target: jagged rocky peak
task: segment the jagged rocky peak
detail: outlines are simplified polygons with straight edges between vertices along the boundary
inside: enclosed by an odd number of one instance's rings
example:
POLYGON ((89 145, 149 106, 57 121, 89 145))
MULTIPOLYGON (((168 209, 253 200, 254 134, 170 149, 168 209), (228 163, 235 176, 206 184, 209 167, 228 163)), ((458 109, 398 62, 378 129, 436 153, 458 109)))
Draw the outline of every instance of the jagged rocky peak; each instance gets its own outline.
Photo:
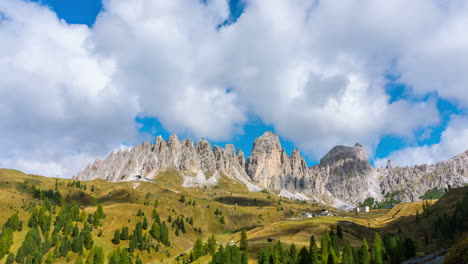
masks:
POLYGON ((217 184, 219 177, 225 176, 244 184, 250 191, 259 191, 264 188, 301 199, 308 199, 306 195, 328 204, 339 207, 355 205, 369 197, 380 200, 390 193, 400 193, 396 198, 402 202, 419 200, 420 196, 431 189, 460 186, 468 183, 468 151, 446 161, 430 165, 417 165, 409 167, 393 167, 389 160, 385 169, 376 170, 370 163, 363 146, 357 143, 353 146, 335 146, 321 159, 319 164, 309 167, 297 148, 289 156, 283 148, 277 135, 271 132, 266 132, 255 140, 251 153, 247 159, 241 149, 236 150, 232 144, 227 144, 224 148, 212 145, 206 140, 202 138, 195 143, 189 139, 181 140, 175 135, 171 135, 166 142, 161 136, 156 137, 154 145, 144 142, 128 150, 114 151, 102 161, 97 160, 77 175, 74 179, 89 180, 100 178, 110 181, 152 180, 159 172, 169 169, 176 169, 184 179, 183 187, 198 187, 217 184))
POLYGON ((391 160, 387 160, 387 162, 386 169, 389 170, 393 168, 392 165, 391 160))
POLYGON ((243 151, 239 148, 236 156, 237 160, 241 167, 245 170, 246 168, 246 164, 245 155, 243 151))
POLYGON ((274 190, 293 189, 298 186, 301 179, 308 174, 308 169, 305 161, 298 150, 294 150, 290 157, 282 147, 277 135, 271 132, 267 132, 255 140, 252 151, 248 158, 246 166, 246 170, 251 179, 261 187, 274 190))
POLYGON ((270 179, 274 177, 279 177, 282 171, 282 159, 283 151, 278 136, 271 132, 265 132, 264 134, 255 140, 252 150, 248 158, 246 166, 247 173, 253 181, 259 183, 265 188, 270 187, 271 183, 270 179))
POLYGON ((368 161, 365 150, 361 144, 357 143, 353 147, 345 146, 336 146, 331 149, 320 161, 320 165, 327 165, 335 164, 339 161, 368 161))

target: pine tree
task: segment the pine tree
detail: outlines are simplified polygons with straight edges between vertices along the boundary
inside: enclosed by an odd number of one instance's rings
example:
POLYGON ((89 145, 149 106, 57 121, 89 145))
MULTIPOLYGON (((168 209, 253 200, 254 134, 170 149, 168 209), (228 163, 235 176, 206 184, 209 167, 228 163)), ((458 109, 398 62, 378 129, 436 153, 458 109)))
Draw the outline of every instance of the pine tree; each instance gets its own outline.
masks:
POLYGON ((104 256, 104 252, 102 248, 103 247, 93 247, 88 256, 86 262, 86 264, 104 264, 105 257, 104 256))
POLYGON ((155 239, 159 240, 160 238, 160 226, 157 222, 153 222, 152 226, 149 232, 151 236, 155 239))
POLYGON ((340 251, 339 245, 338 243, 337 236, 333 235, 332 237, 331 235, 331 244, 333 251, 334 249, 335 256, 338 256, 340 251))
POLYGON ((248 257, 246 252, 243 252, 242 255, 241 264, 248 264, 248 257))
POLYGON ((83 242, 81 238, 77 236, 73 238, 71 246, 72 251, 76 253, 80 253, 83 252, 83 242))
POLYGON ((143 220, 142 227, 143 230, 147 230, 148 228, 148 221, 146 215, 143 220))
MULTIPOLYGON (((327 264, 336 264, 337 262, 337 258, 333 249, 330 249, 328 255, 327 260, 327 264)), ((335 237, 334 235, 333 237, 335 237)))
POLYGON ((323 264, 327 264, 328 258, 329 249, 330 245, 330 238, 329 233, 325 232, 321 239, 321 253, 322 259, 321 257, 322 263, 323 264))
POLYGON ((72 231, 71 236, 72 237, 77 237, 79 234, 79 229, 77 224, 75 224, 72 231))
POLYGON ((112 243, 116 245, 119 244, 120 244, 120 238, 121 234, 119 229, 117 229, 116 231, 115 229, 113 240, 112 238, 112 243))
MULTIPOLYGON (((342 264, 353 264, 353 250, 349 242, 347 240, 346 242, 343 250, 342 259, 342 264)), ((360 264, 358 263, 357 263, 355 264, 360 264)))
POLYGON ((10 252, 6 259, 6 260, 5 264, 13 264, 15 260, 15 258, 14 254, 10 252))
POLYGON ((309 249, 310 247, 309 254, 309 263, 313 264, 317 264, 319 263, 318 254, 318 248, 315 241, 315 237, 313 236, 311 236, 310 243, 309 249))
POLYGON ((129 233, 128 228, 127 226, 123 226, 122 229, 120 237, 121 240, 128 240, 129 238, 129 233))
POLYGON ((206 254, 205 253, 204 245, 201 239, 199 237, 195 242, 193 248, 191 252, 192 257, 192 261, 197 259, 202 256, 206 254))
POLYGON ((338 225, 337 228, 337 234, 338 238, 343 239, 343 234, 341 225, 338 225))
POLYGON ((170 244, 169 238, 169 234, 167 226, 165 222, 162 222, 162 224, 160 230, 160 242, 167 246, 171 245, 170 244))
POLYGON ((154 221, 155 222, 159 224, 160 226, 161 224, 160 217, 157 211, 155 210, 157 209, 153 209, 152 213, 152 217, 154 221))
POLYGON ((89 231, 84 232, 84 230, 83 229, 84 234, 83 239, 84 237, 84 247, 88 250, 89 250, 93 247, 94 243, 91 232, 89 231))
POLYGON ((310 256, 311 258, 310 253, 307 249, 306 247, 302 247, 298 255, 298 259, 297 263, 300 264, 311 264, 309 263, 317 264, 312 262, 311 263, 310 256))
POLYGON ((375 232, 374 239, 372 245, 372 253, 371 255, 372 263, 377 264, 382 264, 383 262, 383 243, 379 233, 375 232))
POLYGON ((239 249, 244 251, 247 250, 248 247, 247 234, 244 228, 241 232, 240 245, 239 249))
POLYGON ((207 248, 208 254, 209 252, 212 256, 215 253, 216 249, 216 243, 217 245, 216 239, 214 234, 212 234, 208 240, 207 244, 207 248))
POLYGON ((370 264, 370 257, 368 244, 365 238, 364 238, 362 242, 361 251, 361 263, 364 264, 370 264))
POLYGON ((292 243, 289 251, 290 261, 293 263, 297 263, 298 259, 299 259, 297 249, 294 243, 292 243))
POLYGON ((225 219, 223 214, 220 219, 220 223, 223 224, 225 224, 225 219))

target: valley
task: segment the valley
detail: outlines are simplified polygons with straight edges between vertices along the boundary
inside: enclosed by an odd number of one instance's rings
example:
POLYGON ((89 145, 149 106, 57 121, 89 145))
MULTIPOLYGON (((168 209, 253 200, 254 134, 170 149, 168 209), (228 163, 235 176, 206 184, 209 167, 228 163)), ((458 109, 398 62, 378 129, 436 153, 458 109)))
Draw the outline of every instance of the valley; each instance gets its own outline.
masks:
MULTIPOLYGON (((440 239, 432 226, 435 218, 451 214, 460 203, 467 200, 468 187, 452 189, 439 200, 428 200, 398 204, 391 209, 376 209, 366 213, 355 213, 334 208, 318 202, 285 199, 267 191, 257 192, 250 192, 248 188, 234 180, 226 177, 221 178, 217 185, 197 188, 182 187, 183 179, 176 171, 169 170, 158 174, 152 182, 133 181, 121 182, 109 182, 99 179, 88 181, 79 181, 68 179, 58 179, 26 174, 14 170, 0 169, 0 223, 4 223, 17 212, 19 219, 23 222, 22 230, 13 233, 13 243, 9 249, 15 256, 32 228, 28 226, 33 211, 48 205, 55 209, 45 214, 55 219, 60 209, 75 204, 84 218, 73 223, 80 229, 87 225, 85 216, 94 216, 100 206, 106 216, 96 222, 88 222, 92 227, 91 235, 94 242, 94 247, 102 248, 103 255, 110 264, 110 254, 120 248, 132 248, 132 240, 120 240, 117 245, 113 241, 116 231, 127 226, 131 238, 136 226, 146 222, 147 227, 142 229, 141 234, 148 243, 146 247, 131 249, 131 259, 145 263, 182 263, 192 256, 197 239, 205 242, 214 234, 218 246, 240 245, 242 229, 246 231, 248 244, 247 253, 249 263, 257 263, 257 257, 264 249, 275 245, 280 241, 285 249, 293 244, 298 248, 309 247, 310 237, 314 236, 319 245, 323 235, 340 226, 342 236, 337 243, 344 250, 346 240, 352 247, 359 248, 364 238, 371 243, 375 233, 399 235, 412 239, 416 246, 416 254, 423 255, 435 251, 449 241, 457 241, 466 234, 461 233, 448 239, 440 239), (150 235, 156 211, 158 221, 167 224, 169 245, 165 245, 160 239, 154 238, 150 235), (48 198, 47 193, 36 195, 34 190, 49 190, 60 193, 60 205, 48 198), (322 209, 329 211, 333 216, 321 216, 322 209), (304 217, 305 212, 317 217, 304 217), (426 232, 430 232, 430 239, 425 238, 426 232), (430 214, 424 211, 430 209, 430 214)), ((42 262, 47 263, 47 259, 52 255, 53 263, 76 263, 78 258, 86 260, 92 250, 84 249, 76 253, 71 249, 63 256, 54 256, 54 245, 48 252, 43 252, 42 262)), ((203 254, 192 263, 209 263, 211 259, 210 254, 203 254)), ((42 234, 42 238, 52 237, 50 231, 42 234)), ((0 261, 7 264, 7 253, 0 261)), ((65 238, 63 230, 56 233, 65 238)), ((462 230, 466 231, 466 219, 462 230)), ((336 258, 337 263, 341 263, 342 259, 336 258)), ((61 247, 59 242, 55 247, 61 247)))

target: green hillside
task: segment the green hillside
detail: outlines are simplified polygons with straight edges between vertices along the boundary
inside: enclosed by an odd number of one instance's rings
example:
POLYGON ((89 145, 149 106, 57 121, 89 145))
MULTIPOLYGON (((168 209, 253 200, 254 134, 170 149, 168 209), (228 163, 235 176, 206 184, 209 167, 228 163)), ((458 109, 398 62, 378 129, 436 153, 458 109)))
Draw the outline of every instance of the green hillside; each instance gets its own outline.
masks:
MULTIPOLYGON (((410 242, 415 247, 414 252, 398 253, 398 260, 433 251, 457 240, 466 232, 466 211, 468 187, 453 189, 439 200, 399 204, 392 209, 380 209, 358 215, 338 210, 317 203, 288 200, 265 192, 251 193, 245 187, 226 177, 222 178, 218 186, 207 188, 183 188, 180 176, 173 170, 156 175, 155 182, 124 182, 114 183, 98 180, 83 182, 24 174, 16 170, 0 169, 0 227, 0 263, 81 263, 137 263, 209 263, 213 259, 213 263, 231 258, 231 263, 256 263, 266 256, 277 263, 310 263, 311 251, 311 235, 317 242, 317 258, 324 263, 346 263, 345 252, 362 251, 363 240, 367 240, 369 254, 378 247, 405 245, 410 242), (317 214, 325 208, 334 212, 335 216, 304 218, 300 215, 305 212, 317 214), (383 238, 382 245, 370 245, 375 241, 376 231, 383 238), (447 221, 451 221, 457 225, 455 229, 447 229, 447 221), (439 225, 440 230, 433 231, 433 225, 439 225), (246 236, 241 240, 243 229, 246 236), (248 245, 238 243, 246 240, 248 245)), ((380 253, 383 263, 393 263, 396 259, 396 250, 380 253)))

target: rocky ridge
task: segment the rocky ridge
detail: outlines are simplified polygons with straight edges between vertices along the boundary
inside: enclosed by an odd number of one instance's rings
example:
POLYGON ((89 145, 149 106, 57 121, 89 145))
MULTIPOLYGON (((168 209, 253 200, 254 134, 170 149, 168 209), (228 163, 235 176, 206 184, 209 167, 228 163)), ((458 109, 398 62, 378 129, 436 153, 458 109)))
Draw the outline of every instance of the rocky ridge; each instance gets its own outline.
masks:
POLYGON ((246 162, 243 151, 238 149, 237 154, 233 145, 229 144, 224 147, 213 146, 203 138, 194 143, 188 139, 181 141, 173 134, 166 142, 158 135, 154 145, 147 143, 140 144, 129 150, 113 152, 103 161, 98 160, 79 173, 75 178, 81 180, 100 178, 110 181, 124 181, 143 180, 152 181, 157 173, 170 169, 176 169, 184 179, 183 187, 199 187, 217 184, 220 177, 225 176, 242 183, 251 191, 270 190, 288 198, 301 199, 314 199, 336 207, 349 208, 371 196, 381 202, 389 193, 402 202, 415 201, 426 192, 434 188, 443 188, 460 186, 468 182, 468 151, 449 160, 431 165, 421 165, 401 168, 392 166, 390 161, 385 169, 375 169, 370 163, 362 146, 357 143, 353 147, 341 146, 334 147, 321 159, 319 164, 308 167, 305 160, 297 149, 288 155, 281 145, 278 136, 270 131, 255 140, 251 153, 246 162))

